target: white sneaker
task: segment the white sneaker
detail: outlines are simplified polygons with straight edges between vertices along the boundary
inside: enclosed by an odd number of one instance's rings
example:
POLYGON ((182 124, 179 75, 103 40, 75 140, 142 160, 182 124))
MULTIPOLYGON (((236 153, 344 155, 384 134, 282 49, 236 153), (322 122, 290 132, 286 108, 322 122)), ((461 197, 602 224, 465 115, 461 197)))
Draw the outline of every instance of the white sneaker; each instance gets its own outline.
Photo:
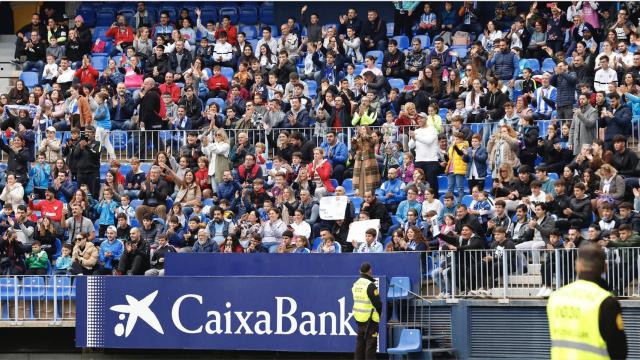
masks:
POLYGON ((545 286, 542 286, 539 291, 536 295, 536 297, 544 297, 544 295, 547 291, 548 289, 550 292, 550 289, 545 286))
POLYGON ((488 290, 480 289, 479 289, 476 294, 480 297, 482 298, 486 298, 486 297, 490 296, 490 292, 488 290))
POLYGON ((552 292, 552 289, 551 288, 547 288, 545 292, 544 292, 542 296, 545 297, 545 298, 550 296, 552 292))

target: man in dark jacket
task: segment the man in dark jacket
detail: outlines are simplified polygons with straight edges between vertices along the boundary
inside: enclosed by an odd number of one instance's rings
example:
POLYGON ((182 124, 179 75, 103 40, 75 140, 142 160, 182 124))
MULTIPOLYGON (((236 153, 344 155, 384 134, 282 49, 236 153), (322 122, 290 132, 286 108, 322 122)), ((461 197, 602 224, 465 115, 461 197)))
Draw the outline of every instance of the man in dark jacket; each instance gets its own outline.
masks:
POLYGON ((183 81, 182 76, 181 78, 182 73, 189 69, 193 62, 190 51, 187 51, 184 47, 184 43, 181 39, 175 42, 175 50, 169 54, 169 70, 175 74, 174 77, 176 81, 183 81))
POLYGON ((74 154, 78 170, 77 177, 78 185, 87 184, 94 199, 98 199, 100 187, 100 163, 101 143, 95 140, 95 129, 91 124, 85 127, 85 133, 81 137, 76 147, 74 154))
POLYGON ((276 75, 277 79, 277 83, 285 86, 289 81, 289 77, 291 73, 297 72, 295 64, 290 61, 288 54, 286 50, 283 50, 278 53, 278 62, 276 66, 272 70, 276 75))
POLYGON ((426 65, 431 64, 431 60, 434 58, 440 59, 440 65, 444 67, 448 67, 452 65, 452 58, 447 47, 446 47, 442 38, 439 37, 434 40, 434 47, 428 54, 426 61, 426 65))
POLYGON ((37 31, 32 31, 30 34, 30 41, 25 44, 23 49, 19 55, 26 57, 26 60, 23 66, 23 70, 27 71, 33 68, 37 69, 40 75, 43 71, 45 63, 45 59, 46 45, 45 43, 37 31))
POLYGON ((508 96, 502 93, 498 86, 498 81, 494 78, 487 81, 487 87, 488 91, 485 95, 481 97, 480 102, 481 107, 485 107, 489 116, 490 121, 497 121, 503 117, 505 113, 504 109, 504 105, 508 100, 508 96))
POLYGON ((405 58, 403 78, 407 84, 412 77, 417 77, 427 64, 427 58, 425 54, 422 49, 422 43, 420 38, 412 38, 412 46, 405 58))
POLYGON ((622 105, 621 103, 619 94, 615 93, 608 94, 610 100, 611 110, 601 114, 603 119, 606 123, 606 127, 604 139, 606 150, 613 150, 613 140, 616 135, 620 135, 627 136, 631 135, 631 127, 632 111, 628 105, 622 105))
POLYGON ((386 25, 379 16, 378 11, 374 9, 370 9, 367 13, 367 20, 363 25, 361 37, 362 41, 362 48, 363 52, 374 50, 385 51, 387 41, 386 30, 386 25))
POLYGON ((339 24, 337 29, 338 35, 346 35, 347 31, 347 28, 353 28, 356 36, 360 36, 363 26, 363 22, 358 16, 357 12, 355 8, 351 8, 347 10, 347 15, 339 15, 339 20, 340 24, 339 24))
POLYGON ((518 255, 518 267, 519 273, 523 273, 525 266, 525 253, 528 251, 532 251, 533 264, 540 264, 540 252, 536 251, 544 248, 549 241, 550 232, 555 228, 555 221, 548 213, 548 208, 546 203, 537 203, 535 206, 535 219, 529 220, 528 228, 523 235, 524 242, 517 245, 515 249, 519 250, 518 255))
POLYGON ((130 120, 133 114, 135 107, 135 103, 132 97, 128 92, 124 83, 118 83, 116 87, 116 93, 109 102, 109 107, 111 123, 111 130, 129 130, 131 126, 130 120))
POLYGON ((31 39, 30 37, 32 32, 37 32, 41 39, 46 39, 47 35, 47 30, 45 24, 41 21, 40 14, 34 13, 31 18, 31 22, 19 29, 16 33, 17 38, 16 41, 16 47, 14 57, 16 58, 11 62, 15 64, 19 63, 19 58, 25 48, 25 46, 31 39))
POLYGON ((313 160, 313 149, 317 146, 310 140, 306 140, 303 134, 297 131, 291 134, 290 138, 290 142, 292 146, 292 152, 298 151, 302 153, 302 161, 305 165, 313 160))
POLYGON ((404 69, 405 61, 405 55, 403 51, 398 50, 398 42, 394 39, 390 39, 388 43, 388 50, 384 54, 382 64, 382 70, 383 74, 387 77, 397 78, 401 77, 404 69))
POLYGON ((72 180, 76 181, 77 177, 77 162, 75 156, 76 146, 80 139, 80 130, 77 128, 72 128, 70 134, 71 134, 66 143, 62 147, 62 154, 65 158, 65 162, 69 167, 71 175, 72 180))
POLYGON ((143 200, 143 204, 136 209, 136 218, 141 225, 145 214, 154 213, 162 219, 166 219, 166 201, 169 194, 169 186, 160 176, 161 168, 155 164, 150 170, 149 175, 149 179, 142 184, 138 197, 143 200))
POLYGON ((154 50, 154 54, 150 57, 146 63, 145 68, 145 76, 150 77, 159 82, 163 82, 165 77, 166 72, 169 70, 169 58, 164 52, 164 45, 157 45, 154 50))
POLYGON ((501 39, 499 43, 501 48, 495 50, 493 53, 489 53, 489 59, 485 67, 490 68, 494 67, 494 73, 496 78, 500 80, 507 81, 509 88, 512 88, 518 75, 519 65, 519 59, 517 55, 510 50, 505 39, 501 39))
POLYGON ((386 234, 392 223, 392 222, 387 209, 384 204, 378 201, 373 191, 367 190, 364 194, 364 202, 362 205, 362 211, 366 211, 369 215, 370 219, 380 219, 380 234, 386 234))
POLYGON ((146 276, 164 276, 164 270, 165 258, 168 253, 177 253, 176 249, 168 243, 167 235, 161 234, 158 238, 159 245, 152 255, 151 262, 151 269, 147 270, 145 273, 146 276))
POLYGON ((149 268, 150 248, 150 244, 141 238, 140 233, 140 229, 136 228, 132 228, 130 231, 131 239, 125 243, 125 250, 120 259, 118 266, 118 271, 120 275, 142 275, 149 268))
POLYGON ((22 135, 18 134, 13 139, 11 146, 5 144, 4 140, 0 139, 0 149, 1 149, 8 154, 8 159, 6 171, 15 174, 16 180, 26 187, 28 181, 29 163, 29 151, 24 145, 24 139, 22 135))
POLYGON ((428 93, 422 89, 421 90, 420 81, 416 79, 411 81, 412 90, 402 93, 400 103, 402 106, 409 102, 413 103, 418 113, 422 112, 426 113, 431 100, 428 93))
POLYGON ((197 122, 202 114, 203 107, 203 103, 195 94, 195 89, 190 84, 184 88, 185 94, 180 99, 178 103, 179 106, 184 106, 186 115, 192 123, 197 122))
POLYGON ((573 108, 575 103, 575 99, 577 80, 575 73, 569 72, 567 63, 563 61, 556 66, 555 73, 551 80, 551 84, 556 87, 557 91, 556 100, 556 107, 558 119, 573 119, 573 108))

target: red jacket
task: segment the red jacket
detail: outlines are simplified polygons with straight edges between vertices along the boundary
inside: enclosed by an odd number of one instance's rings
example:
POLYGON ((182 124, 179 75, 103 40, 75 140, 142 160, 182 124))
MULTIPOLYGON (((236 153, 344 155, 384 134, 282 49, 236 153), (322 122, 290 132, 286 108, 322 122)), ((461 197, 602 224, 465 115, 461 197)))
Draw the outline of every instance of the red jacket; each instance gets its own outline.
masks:
POLYGON ((78 78, 81 85, 87 84, 91 84, 93 89, 95 89, 99 75, 98 71, 90 65, 85 70, 81 67, 77 69, 74 75, 75 78, 78 78))
POLYGON ((114 38, 114 44, 117 45, 121 43, 133 43, 134 39, 134 32, 132 28, 127 26, 123 32, 119 27, 111 27, 105 34, 105 36, 114 38))
MULTIPOLYGON (((237 27, 233 25, 230 25, 228 29, 222 29, 226 31, 227 35, 227 42, 229 42, 234 47, 237 43, 237 27)), ((219 31, 216 31, 214 35, 215 38, 218 39, 218 35, 219 31)))
MULTIPOLYGON (((328 159, 323 159, 321 165, 316 168, 318 175, 327 191, 333 193, 335 189, 331 181, 331 177, 332 169, 331 164, 326 160, 328 159)), ((310 178, 312 179, 316 176, 313 168, 313 163, 309 163, 307 166, 310 178)))
POLYGON ((29 203, 29 208, 41 212, 40 218, 47 217, 54 222, 60 222, 62 218, 62 211, 65 205, 59 200, 55 199, 51 202, 44 200, 40 201, 35 205, 31 200, 29 203))
POLYGON ((170 94, 172 99, 174 103, 178 103, 180 99, 181 95, 181 88, 175 83, 174 83, 170 86, 168 86, 165 82, 158 87, 159 90, 161 95, 168 93, 170 94))
POLYGON ((217 75, 219 76, 214 76, 210 77, 207 83, 208 89, 211 90, 223 90, 228 91, 229 89, 229 83, 226 77, 222 75, 217 75))
POLYGON ((198 170, 194 175, 195 175, 196 183, 200 188, 201 190, 210 189, 211 189, 211 185, 209 184, 209 180, 208 169, 206 166, 205 168, 199 169, 198 170))

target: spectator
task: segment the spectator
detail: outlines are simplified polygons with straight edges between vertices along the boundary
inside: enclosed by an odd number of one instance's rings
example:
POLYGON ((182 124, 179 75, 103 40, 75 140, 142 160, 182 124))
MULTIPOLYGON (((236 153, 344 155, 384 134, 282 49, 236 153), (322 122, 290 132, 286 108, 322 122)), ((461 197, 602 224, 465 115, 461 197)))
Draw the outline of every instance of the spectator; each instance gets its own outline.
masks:
POLYGON ((121 257, 118 266, 117 273, 120 275, 142 275, 149 269, 150 249, 150 244, 141 238, 141 233, 139 228, 132 228, 130 231, 130 239, 123 244, 125 249, 121 257))
POLYGON ((235 67, 232 61, 233 57, 233 44, 227 41, 228 36, 226 31, 222 30, 222 31, 217 32, 217 40, 213 49, 212 58, 212 63, 215 67, 216 65, 224 67, 235 68, 235 67))
POLYGON ((263 242, 263 246, 270 250, 268 251, 272 253, 276 252, 279 245, 281 244, 283 235, 287 228, 284 222, 282 221, 280 211, 277 209, 273 208, 268 211, 268 220, 263 222, 261 227, 260 234, 263 242))
POLYGON ((117 238, 117 231, 116 227, 112 225, 107 228, 106 233, 106 240, 100 244, 98 259, 98 268, 92 273, 96 275, 112 275, 118 267, 120 259, 125 249, 122 241, 117 238))
POLYGON ((169 194, 168 184, 164 180, 160 179, 160 166, 153 166, 149 173, 149 179, 140 185, 139 199, 143 200, 143 204, 136 209, 136 217, 139 223, 142 223, 142 217, 146 214, 153 213, 163 219, 166 217, 166 199, 169 194))
POLYGON ((37 31, 32 31, 30 34, 30 41, 26 42, 19 56, 25 58, 25 61, 23 65, 23 70, 27 71, 35 68, 38 73, 42 73, 44 68, 44 62, 45 58, 46 46, 44 42, 37 31))
POLYGON ((126 48, 133 45, 134 39, 134 31, 127 23, 125 16, 120 14, 116 18, 116 22, 114 22, 106 33, 105 36, 113 38, 113 47, 109 55, 110 57, 114 57, 118 52, 124 52, 126 48))
POLYGON ((0 265, 0 274, 6 276, 20 275, 25 273, 24 255, 25 251, 22 245, 18 240, 16 231, 11 228, 4 232, 0 241, 0 255, 4 260, 0 265))
MULTIPOLYGON (((255 52, 255 57, 261 58, 267 54, 266 57, 267 57, 265 61, 273 63, 277 61, 272 61, 271 57, 278 52, 278 44, 276 40, 272 37, 271 26, 263 26, 262 29, 262 37, 256 45, 255 52), (263 44, 268 48, 262 49, 263 44)), ((261 65, 264 66, 262 62, 264 60, 261 60, 261 65)))
POLYGON ((518 251, 517 265, 518 273, 523 274, 526 263, 524 262, 525 251, 532 251, 533 264, 540 264, 540 254, 539 250, 543 249, 549 241, 549 236, 555 225, 555 220, 547 214, 548 206, 543 202, 535 204, 535 219, 529 220, 528 227, 523 236, 524 241, 515 246, 518 251))
POLYGON ((136 13, 134 15, 135 23, 135 27, 136 29, 140 29, 142 27, 147 27, 151 25, 151 19, 149 11, 147 10, 144 2, 141 1, 137 3, 136 13))
POLYGON ((485 67, 490 68, 494 67, 494 74, 498 80, 508 81, 509 88, 513 88, 516 79, 518 75, 519 65, 519 57, 509 49, 506 39, 501 39, 499 43, 500 47, 499 52, 489 53, 489 58, 485 67))
POLYGON ((96 236, 92 220, 83 215, 83 207, 79 204, 75 204, 71 206, 72 215, 69 219, 65 219, 68 213, 67 207, 62 210, 63 216, 60 224, 63 229, 68 229, 68 238, 67 243, 73 244, 77 237, 84 234, 91 243, 96 236))
POLYGON ((145 271, 144 275, 149 276, 164 276, 164 266, 166 255, 169 253, 177 253, 176 249, 171 245, 169 243, 166 235, 159 235, 158 242, 159 240, 159 245, 154 252, 151 259, 151 267, 149 270, 145 271))
POLYGON ((26 186, 28 179, 28 174, 30 157, 28 149, 25 146, 25 138, 20 134, 16 134, 10 144, 10 145, 5 144, 4 140, 0 139, 0 149, 8 154, 8 158, 6 171, 14 174, 15 180, 19 182, 24 186, 26 186))
POLYGON ((386 30, 386 26, 380 17, 377 10, 373 9, 367 10, 367 21, 363 24, 361 36, 363 52, 367 52, 372 50, 385 51, 387 41, 386 30))
POLYGON ((332 193, 336 190, 335 189, 331 181, 332 169, 330 162, 324 158, 325 152, 322 147, 316 147, 313 151, 313 161, 308 164, 307 166, 309 174, 316 184, 315 193, 315 198, 319 199, 332 193))
POLYGON ((557 93, 557 89, 550 85, 551 75, 548 73, 544 73, 542 77, 542 86, 536 89, 534 94, 531 97, 531 102, 534 107, 534 111, 533 115, 535 120, 547 120, 551 118, 552 112, 556 106, 557 93))
POLYGON ((322 40, 323 34, 322 26, 319 22, 319 15, 316 13, 312 13, 306 18, 305 14, 309 6, 305 5, 301 9, 301 24, 307 28, 307 32, 308 42, 316 43, 322 40))
POLYGON ((578 108, 573 108, 573 121, 571 122, 568 145, 569 150, 572 150, 574 156, 579 154, 582 150, 583 144, 591 144, 597 137, 597 128, 598 114, 596 109, 592 107, 586 94, 580 94, 578 98, 578 108))
POLYGON ((354 253, 380 253, 384 252, 383 245, 377 241, 378 232, 374 229, 368 229, 365 233, 365 240, 359 244, 356 240, 352 240, 352 245, 354 249, 354 253))
POLYGON ((162 36, 166 38, 170 38, 171 34, 174 29, 173 25, 170 23, 169 14, 168 12, 164 10, 160 12, 160 22, 154 25, 152 32, 154 37, 162 36))
POLYGON ((416 159, 415 166, 423 171, 426 176, 426 180, 434 192, 438 193, 437 175, 439 170, 440 165, 438 161, 438 144, 437 131, 435 127, 426 121, 426 114, 420 112, 418 122, 422 122, 420 128, 409 132, 410 139, 408 145, 410 149, 415 149, 416 155, 416 159))
POLYGON ((75 236, 75 244, 72 253, 72 264, 68 271, 71 275, 90 275, 93 271, 98 261, 99 255, 99 251, 89 239, 87 233, 81 233, 75 236))
POLYGON ((619 94, 613 93, 608 95, 609 100, 610 102, 611 110, 601 112, 601 121, 603 121, 606 129, 604 135, 605 149, 610 150, 613 148, 614 137, 617 135, 629 136, 631 133, 631 124, 632 112, 628 105, 621 103, 619 94))
POLYGON ((382 63, 382 73, 387 77, 400 78, 405 67, 405 54, 398 49, 398 44, 395 39, 391 39, 388 43, 388 51, 384 52, 384 57, 382 63))

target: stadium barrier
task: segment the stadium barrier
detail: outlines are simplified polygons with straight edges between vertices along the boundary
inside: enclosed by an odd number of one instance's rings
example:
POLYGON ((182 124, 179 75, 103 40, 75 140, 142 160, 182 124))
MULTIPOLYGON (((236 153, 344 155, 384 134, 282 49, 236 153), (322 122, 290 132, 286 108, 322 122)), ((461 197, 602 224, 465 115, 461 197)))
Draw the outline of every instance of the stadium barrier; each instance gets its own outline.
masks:
MULTIPOLYGON (((110 141, 114 147, 117 160, 127 162, 135 156, 144 162, 153 162, 159 150, 163 150, 177 155, 181 146, 186 144, 188 131, 182 130, 132 130, 128 131, 114 130, 110 132, 110 141)), ((332 128, 314 126, 312 127, 300 128, 272 129, 268 130, 258 129, 241 130, 237 129, 225 129, 233 145, 238 133, 243 132, 247 133, 250 143, 254 145, 259 142, 265 143, 267 154, 277 147, 277 137, 279 132, 285 130, 289 132, 299 132, 303 134, 306 140, 311 140, 317 147, 323 142, 327 131, 332 128)), ((339 139, 351 148, 351 139, 357 135, 357 127, 344 127, 336 131, 339 139)), ((399 126, 395 140, 403 144, 403 150, 408 150, 409 131, 414 130, 416 126, 399 126)), ((500 122, 466 124, 474 134, 483 131, 495 132, 500 122)), ((558 119, 554 120, 537 120, 540 131, 540 137, 546 136, 549 124, 568 121, 558 119)), ((57 132, 56 136, 64 144, 70 136, 70 132, 57 132)), ((452 133, 450 124, 443 124, 441 132, 450 136, 452 133)), ((36 150, 41 141, 45 136, 45 132, 36 132, 36 150)), ((640 131, 635 124, 632 137, 636 139, 640 138, 640 131)), ((384 133, 384 128, 380 126, 371 126, 370 128, 384 133)), ((7 156, 4 152, 0 152, 0 161, 7 161, 7 156)), ((636 141, 631 141, 629 145, 636 149, 640 143, 636 141)), ((102 156, 105 162, 108 158, 106 151, 103 147, 102 156)), ((484 146, 488 145, 488 137, 483 137, 484 146)), ((206 130, 196 130, 201 136, 206 130)))

